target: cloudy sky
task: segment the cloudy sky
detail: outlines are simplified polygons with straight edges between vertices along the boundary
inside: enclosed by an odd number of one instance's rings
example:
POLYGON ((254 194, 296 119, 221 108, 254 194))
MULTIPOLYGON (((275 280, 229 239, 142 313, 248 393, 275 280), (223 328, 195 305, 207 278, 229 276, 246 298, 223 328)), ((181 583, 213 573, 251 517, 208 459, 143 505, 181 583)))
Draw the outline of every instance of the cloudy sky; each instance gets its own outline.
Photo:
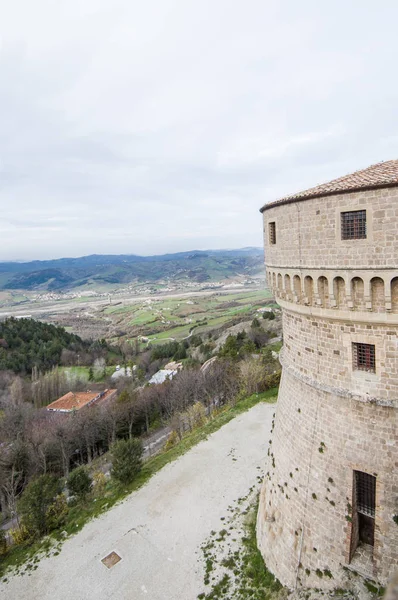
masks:
POLYGON ((393 0, 335 0, 331 2, 304 0, 89 0, 0 0, 0 260, 46 258, 102 253, 150 254, 195 249, 238 247, 262 244, 260 207, 266 202, 383 160, 398 158, 398 81, 396 76, 398 4, 393 0))

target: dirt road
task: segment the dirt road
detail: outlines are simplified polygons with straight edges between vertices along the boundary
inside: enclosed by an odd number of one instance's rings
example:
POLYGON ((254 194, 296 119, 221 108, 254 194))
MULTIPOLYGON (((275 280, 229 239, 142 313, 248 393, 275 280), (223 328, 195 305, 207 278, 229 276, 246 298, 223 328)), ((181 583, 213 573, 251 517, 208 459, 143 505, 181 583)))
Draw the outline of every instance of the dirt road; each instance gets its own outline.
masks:
POLYGON ((227 515, 228 506, 246 493, 256 480, 265 461, 274 405, 260 404, 232 421, 172 464, 166 466, 143 487, 104 515, 86 525, 82 531, 65 542, 59 555, 42 560, 31 575, 10 577, 7 583, 0 583, 0 597, 12 600, 53 600, 58 597, 67 600, 135 600, 141 598, 152 600, 195 600, 203 590, 203 576, 200 547, 212 531, 220 527, 220 518, 227 515), (100 561, 111 552, 116 552, 122 559, 109 569, 100 561))

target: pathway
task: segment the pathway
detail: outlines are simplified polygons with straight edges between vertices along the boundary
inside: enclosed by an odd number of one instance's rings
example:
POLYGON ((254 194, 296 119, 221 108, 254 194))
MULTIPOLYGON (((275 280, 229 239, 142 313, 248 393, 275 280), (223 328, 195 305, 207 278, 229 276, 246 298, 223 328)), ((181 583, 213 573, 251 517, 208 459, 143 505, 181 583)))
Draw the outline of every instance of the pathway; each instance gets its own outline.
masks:
POLYGON ((212 530, 220 529, 220 518, 227 515, 227 507, 246 493, 257 480, 259 466, 264 467, 274 405, 260 404, 236 418, 174 462, 163 468, 142 488, 98 518, 87 524, 83 530, 63 544, 60 554, 40 561, 37 570, 30 575, 10 577, 7 583, 0 583, 0 597, 21 600, 53 600, 58 597, 67 600, 127 600, 145 598, 149 600, 195 600, 203 588, 203 574, 200 547, 212 530), (113 551, 123 559, 109 569, 100 561, 113 551))

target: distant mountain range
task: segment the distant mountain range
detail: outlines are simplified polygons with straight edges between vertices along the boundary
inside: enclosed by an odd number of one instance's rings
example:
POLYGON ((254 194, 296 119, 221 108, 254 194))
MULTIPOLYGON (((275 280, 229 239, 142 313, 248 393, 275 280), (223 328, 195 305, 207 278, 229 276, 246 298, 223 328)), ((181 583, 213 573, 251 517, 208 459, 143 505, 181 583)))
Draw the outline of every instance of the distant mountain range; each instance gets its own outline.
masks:
POLYGON ((93 255, 76 258, 64 258, 52 260, 24 262, 0 262, 0 289, 6 289, 62 291, 89 285, 113 284, 117 285, 135 282, 154 282, 162 280, 191 280, 197 282, 216 281, 245 274, 249 277, 258 273, 263 266, 263 252, 261 248, 250 247, 236 250, 217 250, 184 252, 154 256, 120 255, 93 255))

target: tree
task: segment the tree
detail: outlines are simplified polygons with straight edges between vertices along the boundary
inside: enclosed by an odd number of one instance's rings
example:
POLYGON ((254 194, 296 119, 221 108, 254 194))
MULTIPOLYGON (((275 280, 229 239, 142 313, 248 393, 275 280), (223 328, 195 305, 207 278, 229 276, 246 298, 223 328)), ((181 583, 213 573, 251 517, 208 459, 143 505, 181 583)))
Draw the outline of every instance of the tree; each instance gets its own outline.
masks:
POLYGON ((0 556, 6 554, 7 550, 7 539, 5 533, 6 532, 2 529, 0 529, 0 556))
POLYGON ((237 338, 235 336, 229 335, 228 336, 225 343, 222 347, 219 352, 219 356, 221 357, 236 358, 238 354, 239 346, 237 342, 237 338))
POLYGON ((270 311, 271 312, 264 312, 263 315, 263 319, 266 320, 273 320, 275 319, 275 315, 274 312, 270 311))
POLYGON ((10 387, 10 393, 12 401, 15 405, 22 403, 24 400, 25 395, 24 392, 24 385, 23 381, 21 377, 16 377, 10 387))
POLYGON ((67 486, 71 494, 72 494, 82 499, 90 492, 91 488, 92 481, 90 475, 85 467, 81 466, 73 470, 70 474, 67 481, 67 486))
POLYGON ((39 536, 46 534, 49 530, 48 511, 50 507, 61 490, 60 480, 54 476, 46 474, 33 479, 27 486, 18 504, 18 510, 24 524, 33 532, 39 536))
POLYGON ((88 379, 90 382, 94 380, 94 373, 93 368, 91 365, 88 372, 88 379))
POLYGON ((27 444, 23 440, 18 440, 8 447, 3 446, 0 451, 0 494, 12 517, 17 516, 17 502, 29 478, 31 465, 27 444))
POLYGON ((102 357, 100 357, 95 359, 93 369, 92 368, 93 374, 93 379, 98 380, 102 378, 106 366, 105 359, 102 357))
POLYGON ((143 449, 141 441, 135 438, 126 440, 121 440, 113 444, 111 449, 112 459, 112 467, 111 474, 113 478, 124 484, 130 483, 141 470, 143 449))

